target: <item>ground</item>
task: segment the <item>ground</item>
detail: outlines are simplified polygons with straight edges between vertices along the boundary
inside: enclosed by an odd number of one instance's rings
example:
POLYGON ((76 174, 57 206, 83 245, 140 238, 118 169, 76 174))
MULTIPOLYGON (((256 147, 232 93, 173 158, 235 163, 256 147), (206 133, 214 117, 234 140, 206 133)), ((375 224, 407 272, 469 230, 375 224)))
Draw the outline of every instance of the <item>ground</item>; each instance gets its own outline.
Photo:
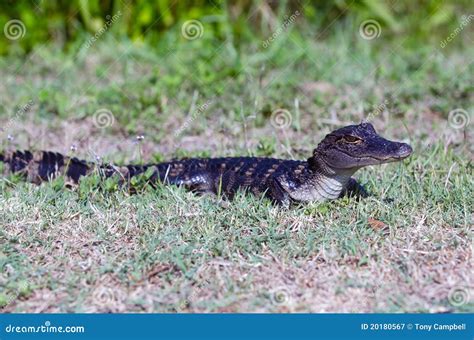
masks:
POLYGON ((0 303, 4 312, 447 312, 473 312, 472 300, 473 146, 472 125, 468 125, 473 107, 473 48, 442 47, 436 42, 413 48, 403 41, 362 40, 356 31, 339 33, 325 40, 285 32, 267 47, 258 41, 235 47, 232 42, 218 43, 214 40, 164 39, 163 45, 154 47, 115 40, 105 35, 94 45, 63 52, 52 46, 41 46, 27 58, 6 57, 0 60, 2 148, 47 149, 91 160, 141 163, 188 156, 233 156, 250 155, 305 159, 328 131, 346 124, 370 120, 382 136, 412 144, 415 154, 402 162, 364 169, 355 174, 372 195, 365 200, 348 199, 283 209, 253 196, 239 195, 229 204, 210 197, 198 197, 174 187, 153 189, 139 182, 136 195, 113 185, 97 184, 95 176, 68 190, 61 179, 37 187, 10 176, 0 179, 0 303))

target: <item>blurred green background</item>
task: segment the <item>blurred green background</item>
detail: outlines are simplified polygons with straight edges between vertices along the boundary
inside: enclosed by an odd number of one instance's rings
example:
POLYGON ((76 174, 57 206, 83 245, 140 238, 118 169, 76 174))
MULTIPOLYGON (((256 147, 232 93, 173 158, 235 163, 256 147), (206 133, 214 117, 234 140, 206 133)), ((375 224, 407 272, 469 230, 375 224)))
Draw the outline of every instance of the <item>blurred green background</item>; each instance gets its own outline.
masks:
MULTIPOLYGON (((373 19, 380 23, 386 39, 408 38, 413 46, 426 42, 438 41, 450 32, 458 27, 462 17, 472 13, 473 2, 469 0, 453 1, 431 0, 415 1, 389 0, 391 1, 349 0, 323 1, 258 1, 244 0, 230 1, 182 0, 178 1, 168 0, 100 0, 58 0, 54 1, 38 0, 7 0, 0 3, 0 23, 2 27, 12 19, 20 20, 25 26, 27 34, 16 40, 8 40, 3 33, 0 39, 0 54, 22 53, 31 51, 38 44, 53 43, 67 49, 73 47, 75 41, 87 40, 87 34, 93 34, 106 25, 108 19, 119 13, 120 19, 109 28, 117 37, 127 37, 136 42, 146 41, 151 44, 156 44, 165 39, 167 32, 179 27, 185 20, 198 19, 205 25, 207 37, 225 40, 231 37, 235 47, 252 39, 267 37, 283 19, 298 10, 302 15, 298 19, 299 30, 312 30, 318 39, 322 39, 335 30, 368 19, 373 19), (421 25, 419 19, 428 17, 421 25)), ((463 39, 457 39, 456 44, 463 44, 463 39)))

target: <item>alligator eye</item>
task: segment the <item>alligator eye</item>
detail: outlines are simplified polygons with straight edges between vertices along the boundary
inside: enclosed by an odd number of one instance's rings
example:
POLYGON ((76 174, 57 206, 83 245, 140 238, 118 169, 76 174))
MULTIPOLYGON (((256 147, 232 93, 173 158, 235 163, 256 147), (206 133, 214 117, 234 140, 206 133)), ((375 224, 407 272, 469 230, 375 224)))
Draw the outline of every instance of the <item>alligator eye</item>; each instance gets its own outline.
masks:
POLYGON ((358 144, 362 142, 363 141, 359 138, 352 136, 348 135, 343 137, 345 142, 353 144, 358 144))

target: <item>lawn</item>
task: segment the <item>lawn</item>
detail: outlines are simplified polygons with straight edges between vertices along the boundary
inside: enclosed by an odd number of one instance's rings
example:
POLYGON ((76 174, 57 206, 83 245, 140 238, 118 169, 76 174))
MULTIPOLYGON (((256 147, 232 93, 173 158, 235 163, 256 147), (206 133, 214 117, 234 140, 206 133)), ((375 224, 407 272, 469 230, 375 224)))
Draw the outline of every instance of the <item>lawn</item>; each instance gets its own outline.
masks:
POLYGON ((168 33, 157 47, 103 35, 94 43, 83 42, 64 52, 53 44, 40 45, 25 58, 10 56, 0 58, 0 118, 2 149, 45 149, 101 162, 142 163, 182 157, 253 156, 306 159, 326 133, 341 126, 369 119, 383 137, 411 143, 415 153, 404 162, 363 169, 355 174, 372 195, 364 200, 346 198, 326 203, 282 208, 248 195, 239 195, 231 203, 198 196, 175 187, 153 188, 137 182, 137 193, 89 178, 73 189, 65 188, 62 178, 36 187, 10 175, 0 179, 0 304, 5 312, 472 312, 473 264, 472 260, 473 190, 473 132, 472 128, 474 56, 473 45, 441 47, 439 40, 414 46, 406 39, 364 39, 355 26, 331 30, 330 36, 322 40, 311 30, 287 29, 270 41, 250 40, 236 47, 231 39, 220 41, 204 32, 200 38, 189 40, 181 35, 180 26, 168 33))

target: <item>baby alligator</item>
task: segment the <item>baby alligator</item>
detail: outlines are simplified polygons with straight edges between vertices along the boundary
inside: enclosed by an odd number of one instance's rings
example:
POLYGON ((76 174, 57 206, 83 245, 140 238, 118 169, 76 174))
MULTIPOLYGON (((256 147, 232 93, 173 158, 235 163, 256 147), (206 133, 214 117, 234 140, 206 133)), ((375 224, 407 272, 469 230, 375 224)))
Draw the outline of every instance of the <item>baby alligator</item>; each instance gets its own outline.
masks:
POLYGON ((155 164, 118 166, 106 164, 97 164, 65 156, 58 153, 42 151, 41 152, 17 151, 0 154, 0 162, 4 162, 7 172, 23 174, 26 180, 36 183, 51 179, 63 174, 68 181, 77 183, 81 177, 97 171, 105 177, 118 176, 125 181, 136 175, 147 173, 150 183, 160 183, 178 185, 199 193, 210 193, 232 198, 239 189, 258 195, 264 195, 277 203, 288 205, 293 202, 321 201, 335 199, 346 194, 366 196, 366 192, 351 176, 359 169, 365 166, 380 164, 402 160, 412 153, 410 145, 385 139, 378 135, 372 125, 367 122, 357 125, 351 125, 336 130, 327 135, 314 150, 312 156, 305 161, 252 157, 196 158, 172 161, 155 164))

